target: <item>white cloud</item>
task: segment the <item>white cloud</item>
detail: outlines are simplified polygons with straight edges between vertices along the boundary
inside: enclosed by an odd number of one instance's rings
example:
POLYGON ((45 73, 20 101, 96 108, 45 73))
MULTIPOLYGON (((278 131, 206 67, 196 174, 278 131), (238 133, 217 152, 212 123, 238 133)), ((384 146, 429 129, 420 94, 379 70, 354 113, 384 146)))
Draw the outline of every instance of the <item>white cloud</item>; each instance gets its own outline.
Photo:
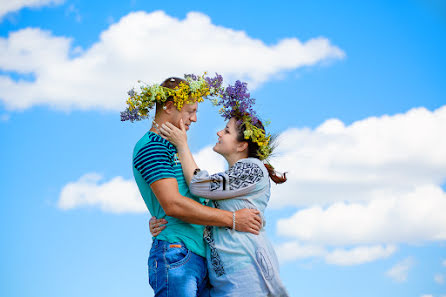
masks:
POLYGON ((436 274, 434 277, 434 281, 439 284, 443 284, 444 282, 444 275, 440 274, 436 274))
POLYGON ((341 249, 339 248, 330 250, 320 245, 301 244, 296 241, 292 241, 277 245, 276 244, 275 250, 281 263, 308 258, 319 258, 324 259, 327 264, 346 266, 357 265, 366 263, 389 257, 397 250, 396 246, 391 245, 385 246, 375 245, 377 246, 361 246, 350 249, 341 249))
MULTIPOLYGON (((58 207, 65 210, 86 207, 99 207, 103 212, 120 213, 140 213, 148 211, 144 203, 134 179, 126 180, 121 177, 115 177, 108 181, 104 181, 103 176, 96 173, 88 173, 80 177, 77 181, 66 184, 61 191, 58 203, 58 207)), ((193 155, 197 163, 203 165, 202 169, 206 169, 211 173, 219 172, 224 170, 225 160, 212 151, 212 147, 208 146, 193 155)))
POLYGON ((400 243, 417 243, 446 240, 446 194, 442 188, 442 184, 446 179, 446 140, 443 135, 446 124, 446 105, 432 112, 422 108, 415 108, 404 114, 368 118, 354 123, 348 126, 335 119, 328 120, 315 129, 290 129, 279 136, 278 157, 271 161, 280 170, 289 171, 287 183, 272 187, 271 207, 279 208, 294 206, 299 208, 292 216, 278 220, 277 233, 305 244, 320 246, 353 246, 361 251, 361 245, 385 245, 390 246, 400 243))
POLYGON ((328 254, 327 254, 325 258, 327 263, 345 266, 362 264, 389 257, 391 255, 397 250, 396 246, 391 245, 383 247, 383 246, 378 245, 376 246, 360 246, 349 250, 343 249, 336 249, 328 254))
POLYGON ((435 240, 446 240, 446 195, 441 188, 434 186, 419 186, 414 192, 399 196, 386 196, 375 199, 365 204, 355 203, 350 204, 342 202, 335 203, 325 209, 318 206, 297 211, 292 217, 279 220, 277 226, 278 234, 298 239, 302 241, 320 244, 340 245, 353 244, 402 243, 410 243, 435 240))
POLYGON ((386 275, 394 280, 394 281, 399 282, 404 282, 407 280, 409 271, 412 266, 413 266, 414 262, 412 258, 408 257, 395 265, 386 272, 386 275))
POLYGON ((7 13, 14 12, 18 11, 25 7, 32 7, 34 8, 48 5, 53 4, 60 4, 64 2, 64 0, 0 0, 0 21, 7 13))
POLYGON ((67 210, 82 207, 98 207, 105 212, 120 213, 126 213, 131 212, 135 213, 146 212, 147 209, 140 194, 135 182, 126 180, 121 177, 116 177, 106 182, 102 182, 103 178, 101 175, 94 173, 84 174, 78 181, 69 183, 63 187, 59 198, 58 205, 61 209, 67 210))
POLYGON ((222 156, 213 151, 212 146, 208 146, 193 154, 196 163, 202 170, 207 170, 209 174, 221 172, 225 170, 227 162, 225 160, 222 156))
POLYGON ((277 245, 274 247, 277 255, 280 262, 286 262, 301 259, 313 257, 320 257, 324 256, 327 252, 323 247, 314 245, 304 245, 300 244, 296 241, 291 242, 287 242, 282 244, 277 245))
POLYGON ((100 34, 99 40, 89 48, 83 50, 73 47, 73 40, 67 37, 55 36, 50 32, 35 28, 29 28, 11 33, 7 38, 0 38, 0 52, 4 53, 0 58, 0 69, 27 75, 32 74, 36 81, 14 80, 6 75, 0 75, 0 98, 8 109, 25 109, 35 105, 47 105, 64 109, 97 109, 120 110, 124 108, 126 91, 138 81, 158 82, 171 75, 181 76, 185 73, 218 72, 224 75, 226 79, 244 79, 256 85, 260 84, 286 71, 332 59, 342 59, 345 55, 343 51, 330 43, 328 39, 321 37, 302 42, 295 38, 282 39, 277 44, 269 45, 260 40, 249 37, 245 32, 214 25, 208 16, 195 12, 189 13, 183 21, 170 16, 161 11, 151 13, 137 12, 128 14, 100 34))
POLYGON ((442 265, 446 267, 446 260, 443 260, 442 265))
POLYGON ((425 294, 420 297, 432 297, 434 296, 429 294, 425 294))
POLYGON ((358 202, 366 202, 378 197, 399 196, 413 192, 420 186, 431 185, 440 186, 446 179, 446 139, 443 134, 446 123, 446 105, 434 111, 430 111, 423 108, 415 108, 405 113, 391 116, 371 117, 355 122, 348 126, 336 119, 328 120, 315 129, 290 129, 281 134, 279 138, 278 157, 273 160, 275 167, 284 171, 289 171, 287 183, 273 188, 272 207, 281 207, 289 205, 301 206, 327 205, 341 201, 358 202))

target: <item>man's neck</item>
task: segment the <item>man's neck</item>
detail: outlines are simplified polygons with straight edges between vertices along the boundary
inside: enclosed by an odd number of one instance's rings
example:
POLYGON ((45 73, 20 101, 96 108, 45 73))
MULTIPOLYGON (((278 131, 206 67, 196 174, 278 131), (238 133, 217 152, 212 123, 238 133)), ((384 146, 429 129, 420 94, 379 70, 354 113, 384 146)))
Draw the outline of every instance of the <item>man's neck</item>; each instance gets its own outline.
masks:
POLYGON ((163 123, 168 122, 168 119, 165 117, 161 115, 156 115, 154 119, 151 124, 152 124, 150 131, 156 134, 160 134, 159 129, 163 123))

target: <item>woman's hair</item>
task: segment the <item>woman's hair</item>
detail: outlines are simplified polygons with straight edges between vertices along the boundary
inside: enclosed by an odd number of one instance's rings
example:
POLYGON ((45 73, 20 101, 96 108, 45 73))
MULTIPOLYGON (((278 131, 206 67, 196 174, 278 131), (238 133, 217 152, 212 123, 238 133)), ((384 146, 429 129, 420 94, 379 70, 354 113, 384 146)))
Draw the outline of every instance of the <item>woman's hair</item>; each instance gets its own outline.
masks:
MULTIPOLYGON (((189 85, 189 83, 184 79, 176 77, 169 77, 163 81, 160 86, 174 90, 173 89, 177 88, 175 87, 179 87, 180 83, 185 83, 183 84, 189 85)), ((158 112, 163 107, 165 103, 169 101, 173 101, 173 96, 169 96, 165 102, 161 103, 157 101, 156 102, 156 112, 158 112)))
MULTIPOLYGON (((248 157, 260 159, 259 156, 259 145, 255 142, 250 139, 245 139, 244 134, 247 126, 243 123, 239 124, 237 117, 236 119, 236 124, 238 133, 237 134, 237 141, 242 142, 246 141, 248 144, 248 157)), ((270 178, 277 184, 283 183, 287 180, 285 172, 283 175, 278 175, 273 166, 269 164, 264 164, 268 172, 270 178)), ((260 120, 259 119, 255 125, 255 126, 264 131, 266 130, 260 120)), ((276 147, 275 143, 276 137, 271 137, 271 146, 272 150, 276 147)))

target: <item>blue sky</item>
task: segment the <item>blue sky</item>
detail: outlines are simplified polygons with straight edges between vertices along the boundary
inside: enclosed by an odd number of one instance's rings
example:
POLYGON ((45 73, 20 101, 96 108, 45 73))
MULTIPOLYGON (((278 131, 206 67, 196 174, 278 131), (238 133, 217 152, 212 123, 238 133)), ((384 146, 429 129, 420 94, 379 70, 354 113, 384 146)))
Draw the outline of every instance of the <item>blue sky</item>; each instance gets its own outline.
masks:
MULTIPOLYGON (((273 188, 267 216, 267 230, 281 262, 281 274, 291 296, 365 296, 446 297, 446 186, 446 143, 443 136, 446 123, 446 10, 441 1, 278 1, 274 2, 232 1, 221 2, 203 1, 100 1, 36 0, 32 1, 0 1, 0 127, 1 143, 0 166, 1 296, 153 296, 147 277, 147 259, 151 241, 148 231, 148 214, 134 185, 131 168, 131 154, 134 145, 149 127, 149 122, 125 123, 119 122, 119 111, 124 108, 126 93, 139 80, 159 82, 169 75, 206 71, 222 73, 228 83, 237 79, 248 81, 260 115, 271 122, 270 131, 279 135, 279 148, 272 163, 280 170, 289 172, 289 182, 273 188)), ((198 122, 189 131, 191 146, 202 168, 224 169, 224 163, 209 150, 216 140, 215 132, 224 124, 211 104, 205 103, 199 106, 198 122)))

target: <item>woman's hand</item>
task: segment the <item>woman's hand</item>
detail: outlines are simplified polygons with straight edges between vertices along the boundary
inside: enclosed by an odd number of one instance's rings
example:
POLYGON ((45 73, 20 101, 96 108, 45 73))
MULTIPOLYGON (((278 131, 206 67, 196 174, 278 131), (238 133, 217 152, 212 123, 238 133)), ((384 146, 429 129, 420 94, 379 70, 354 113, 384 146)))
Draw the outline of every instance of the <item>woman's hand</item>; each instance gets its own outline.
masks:
POLYGON ((155 237, 158 236, 161 232, 163 230, 166 228, 165 224, 167 224, 167 220, 163 219, 158 219, 155 217, 151 217, 151 218, 149 222, 149 226, 150 232, 154 238, 155 237))
POLYGON ((169 141, 177 147, 177 149, 181 149, 187 147, 187 136, 185 127, 182 118, 180 121, 180 129, 168 122, 162 124, 160 128, 161 136, 169 141))

